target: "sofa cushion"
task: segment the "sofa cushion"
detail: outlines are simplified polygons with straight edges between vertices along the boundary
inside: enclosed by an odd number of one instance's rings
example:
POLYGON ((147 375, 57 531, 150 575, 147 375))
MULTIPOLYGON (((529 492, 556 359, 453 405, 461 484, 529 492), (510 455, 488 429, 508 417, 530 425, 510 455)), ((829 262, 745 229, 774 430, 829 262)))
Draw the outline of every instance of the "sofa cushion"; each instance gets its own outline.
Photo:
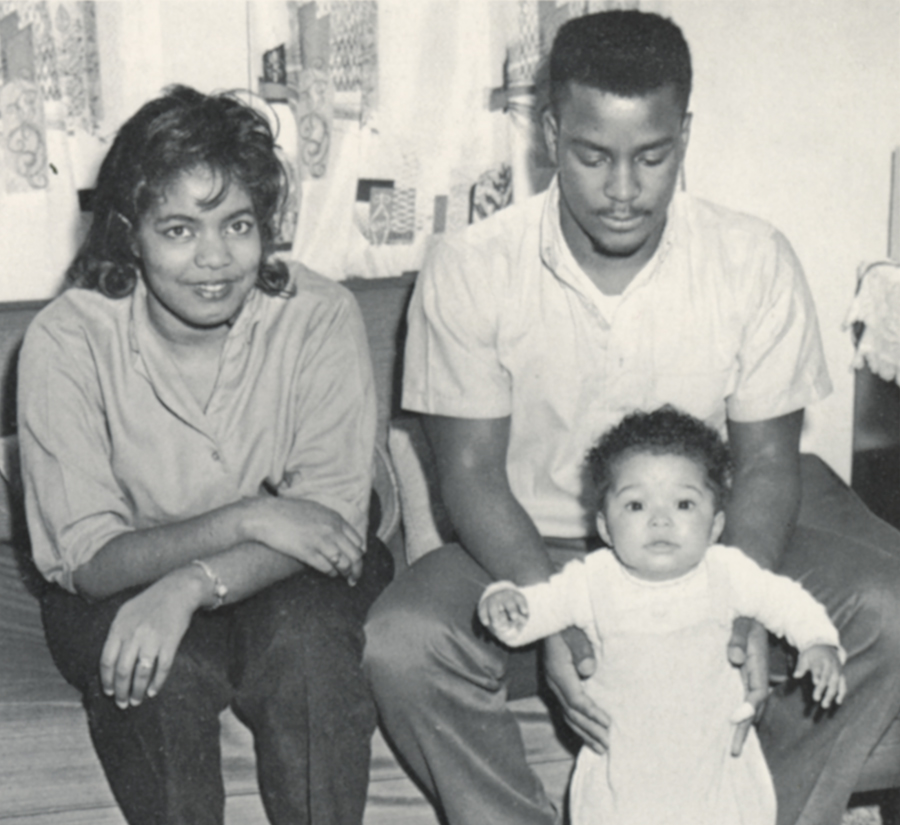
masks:
POLYGON ((378 404, 378 438, 381 445, 386 443, 389 419, 400 411, 400 377, 402 373, 402 356, 406 310, 415 280, 413 273, 398 277, 370 280, 355 278, 342 282, 356 298, 364 320, 374 372, 378 404))
POLYGON ((405 415, 394 419, 391 423, 388 434, 388 447, 398 480, 404 532, 406 561, 411 564, 424 555, 442 545, 455 540, 455 534, 448 514, 441 500, 431 449, 417 416, 405 415))
POLYGON ((400 496, 397 477, 388 452, 381 444, 376 444, 375 455, 375 468, 373 484, 377 497, 379 510, 377 514, 370 512, 370 520, 377 517, 378 521, 377 537, 384 543, 390 545, 399 528, 401 515, 400 496))
POLYGON ((0 541, 12 541, 21 537, 20 533, 24 527, 24 501, 19 462, 18 439, 16 434, 0 437, 0 478, 2 478, 2 490, 0 490, 0 541))
POLYGON ((44 639, 38 596, 42 581, 33 567, 27 554, 12 544, 0 541, 0 663, 0 704, 16 703, 37 704, 49 702, 70 702, 80 704, 77 691, 66 683, 55 667, 44 639))

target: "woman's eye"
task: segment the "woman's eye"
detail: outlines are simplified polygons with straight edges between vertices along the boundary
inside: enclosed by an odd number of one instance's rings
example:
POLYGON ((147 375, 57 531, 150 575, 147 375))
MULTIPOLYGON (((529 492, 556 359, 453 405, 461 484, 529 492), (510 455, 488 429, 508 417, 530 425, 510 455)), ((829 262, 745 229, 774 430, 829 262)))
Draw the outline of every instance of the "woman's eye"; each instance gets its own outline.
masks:
POLYGON ((164 230, 163 234, 165 237, 173 239, 183 239, 189 237, 190 231, 188 227, 183 225, 175 225, 164 230))
POLYGON ((242 219, 231 223, 230 230, 233 234, 240 235, 248 234, 253 228, 254 224, 250 220, 242 219))

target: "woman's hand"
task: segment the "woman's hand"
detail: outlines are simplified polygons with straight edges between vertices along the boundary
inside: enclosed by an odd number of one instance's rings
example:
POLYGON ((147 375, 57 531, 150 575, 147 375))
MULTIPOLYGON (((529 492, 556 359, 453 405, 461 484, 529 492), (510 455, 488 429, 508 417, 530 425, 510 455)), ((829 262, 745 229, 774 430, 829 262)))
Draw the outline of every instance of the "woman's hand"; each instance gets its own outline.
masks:
POLYGON ((355 529, 334 510, 310 500, 279 497, 264 497, 251 500, 254 509, 250 518, 248 539, 256 541, 293 558, 326 575, 343 575, 352 586, 359 580, 362 571, 365 542, 355 529))
POLYGON ((195 612, 201 606, 205 587, 204 574, 196 568, 186 567, 170 573, 121 606, 111 626, 101 655, 100 672, 102 687, 107 696, 114 697, 119 709, 140 705, 144 698, 152 698, 160 691, 171 669, 177 650, 195 612))
POLYGON ((596 660, 590 641, 580 628, 571 627, 561 633, 544 640, 544 666, 548 683, 560 702, 568 725, 582 738, 586 745, 599 754, 605 753, 608 748, 610 718, 587 694, 582 681, 594 673, 596 660))

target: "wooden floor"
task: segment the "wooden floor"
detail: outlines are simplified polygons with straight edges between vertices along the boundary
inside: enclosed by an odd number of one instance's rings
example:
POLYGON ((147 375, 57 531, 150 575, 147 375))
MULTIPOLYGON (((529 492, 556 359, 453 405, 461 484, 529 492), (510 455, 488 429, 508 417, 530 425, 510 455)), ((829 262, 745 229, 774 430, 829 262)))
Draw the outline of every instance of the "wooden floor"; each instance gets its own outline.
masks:
MULTIPOLYGON (((0 728, 4 733, 0 746, 0 824, 15 825, 127 825, 112 797, 90 743, 83 711, 77 701, 59 701, 40 704, 41 720, 35 720, 32 703, 0 703, 0 728)), ((400 768, 380 733, 373 738, 372 772, 364 825, 438 825, 438 820, 424 796, 400 768)), ((226 778, 226 825, 268 825, 257 791, 251 734, 229 711, 222 716, 222 743, 223 773, 226 778)), ((541 701, 535 697, 512 703, 521 726, 529 761, 544 783, 550 797, 558 801, 563 798, 573 759, 554 737, 541 701)))

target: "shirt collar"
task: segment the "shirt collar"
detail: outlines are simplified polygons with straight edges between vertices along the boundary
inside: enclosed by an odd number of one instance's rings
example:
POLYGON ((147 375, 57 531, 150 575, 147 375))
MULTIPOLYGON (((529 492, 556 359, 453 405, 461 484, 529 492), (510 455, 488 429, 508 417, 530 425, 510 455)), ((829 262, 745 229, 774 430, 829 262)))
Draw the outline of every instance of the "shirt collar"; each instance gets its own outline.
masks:
MULTIPOLYGON (((558 175, 554 175, 547 190, 540 225, 540 245, 542 261, 555 276, 581 291, 585 291, 585 283, 589 284, 590 292, 594 289, 593 284, 577 262, 566 241, 561 226, 559 208, 559 190, 558 175)), ((678 225, 682 210, 679 206, 684 193, 676 192, 668 208, 666 225, 660 242, 652 257, 630 283, 623 294, 627 294, 634 288, 650 279, 659 268, 673 247, 679 232, 678 225)))

